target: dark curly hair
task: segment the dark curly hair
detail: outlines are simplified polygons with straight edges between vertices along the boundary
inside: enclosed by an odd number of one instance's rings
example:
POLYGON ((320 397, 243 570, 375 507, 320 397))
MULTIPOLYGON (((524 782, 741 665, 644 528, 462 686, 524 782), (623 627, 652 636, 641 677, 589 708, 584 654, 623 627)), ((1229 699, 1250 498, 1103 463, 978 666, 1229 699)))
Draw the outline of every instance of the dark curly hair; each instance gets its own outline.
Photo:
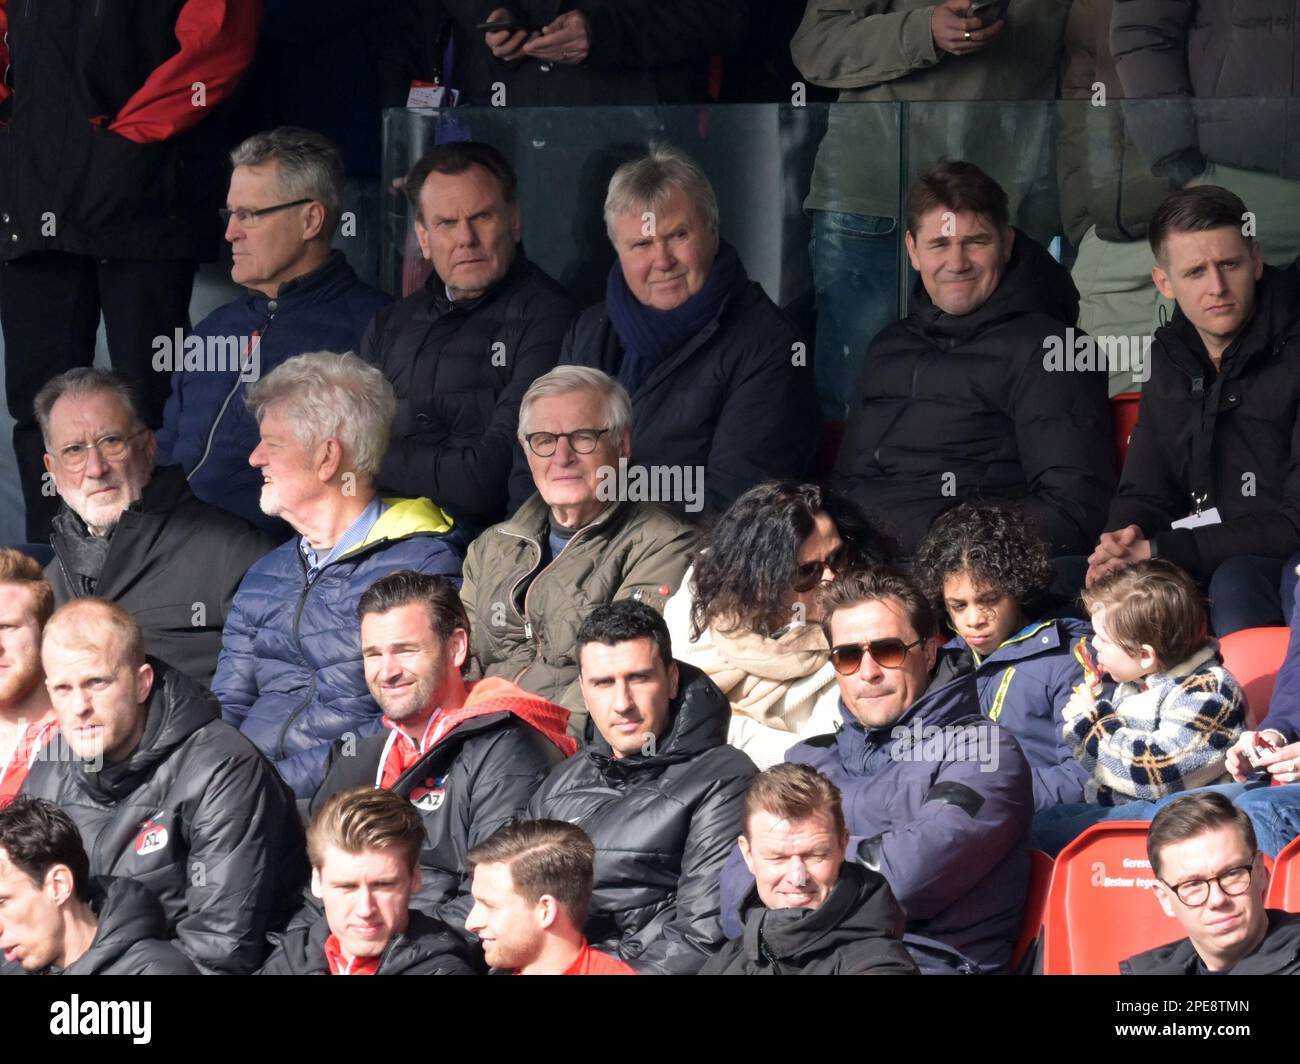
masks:
POLYGON ((1003 500, 973 498, 945 512, 934 523, 914 556, 913 574, 941 616, 945 616, 943 589, 946 577, 967 572, 974 586, 1008 593, 1030 614, 1053 581, 1054 573, 1049 547, 1026 512, 1019 506, 1003 500))
POLYGON ((713 527, 695 555, 692 580, 691 639, 695 639, 714 622, 724 617, 734 629, 769 633, 783 626, 790 618, 786 597, 796 577, 798 548, 815 529, 815 515, 825 512, 832 520, 849 553, 847 568, 893 562, 897 545, 871 523, 856 504, 840 494, 813 484, 789 480, 762 482, 741 495, 713 527))

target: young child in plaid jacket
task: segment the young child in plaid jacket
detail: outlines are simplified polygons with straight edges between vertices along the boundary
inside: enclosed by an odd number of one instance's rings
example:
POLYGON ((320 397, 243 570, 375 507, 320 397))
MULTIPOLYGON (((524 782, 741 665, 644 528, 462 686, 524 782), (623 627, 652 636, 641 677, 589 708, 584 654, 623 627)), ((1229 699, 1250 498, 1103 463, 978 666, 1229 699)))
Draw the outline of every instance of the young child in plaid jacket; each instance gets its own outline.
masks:
POLYGON ((1110 697, 1100 697, 1099 677, 1079 686, 1063 710, 1063 738, 1092 777, 1085 787, 1087 801, 1114 806, 1134 800, 1153 801, 1179 791, 1227 781, 1225 755, 1245 726, 1245 703, 1239 684, 1223 666, 1215 640, 1207 638, 1205 603, 1195 583, 1183 570, 1165 560, 1141 562, 1102 578, 1085 591, 1082 601, 1091 614, 1097 668, 1118 682, 1110 697))

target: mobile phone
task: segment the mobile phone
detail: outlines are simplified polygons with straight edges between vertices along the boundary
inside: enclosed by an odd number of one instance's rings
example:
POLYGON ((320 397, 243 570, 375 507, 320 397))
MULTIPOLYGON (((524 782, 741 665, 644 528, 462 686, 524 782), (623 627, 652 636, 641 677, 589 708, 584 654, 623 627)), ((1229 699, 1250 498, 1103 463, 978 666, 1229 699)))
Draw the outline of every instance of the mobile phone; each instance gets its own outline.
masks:
POLYGON ((513 18, 501 19, 501 20, 478 23, 475 27, 476 31, 489 32, 507 30, 512 32, 522 28, 515 22, 513 18))
POLYGON ((1253 736, 1253 748, 1247 748, 1246 755, 1252 766, 1266 776, 1268 775, 1268 768, 1260 766, 1260 761, 1263 755, 1278 750, 1277 746, 1258 732, 1253 736))
POLYGON ((967 17, 979 19, 982 26, 987 26, 1005 17, 1009 0, 972 0, 967 12, 967 17))

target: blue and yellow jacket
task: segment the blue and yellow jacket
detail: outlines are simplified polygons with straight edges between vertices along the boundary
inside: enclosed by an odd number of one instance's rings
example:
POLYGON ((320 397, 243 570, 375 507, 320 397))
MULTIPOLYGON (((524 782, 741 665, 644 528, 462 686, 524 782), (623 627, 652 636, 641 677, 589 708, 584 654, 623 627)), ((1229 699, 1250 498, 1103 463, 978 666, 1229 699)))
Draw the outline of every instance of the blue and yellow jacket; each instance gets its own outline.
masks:
POLYGON ((944 645, 933 685, 965 672, 974 671, 983 715, 1013 733, 1031 766, 1036 810, 1058 804, 1084 802, 1084 786, 1089 776, 1062 741, 1062 711, 1074 687, 1084 681, 1083 649, 1093 633, 1088 622, 1075 619, 1053 619, 1030 622, 983 659, 957 635, 944 645))

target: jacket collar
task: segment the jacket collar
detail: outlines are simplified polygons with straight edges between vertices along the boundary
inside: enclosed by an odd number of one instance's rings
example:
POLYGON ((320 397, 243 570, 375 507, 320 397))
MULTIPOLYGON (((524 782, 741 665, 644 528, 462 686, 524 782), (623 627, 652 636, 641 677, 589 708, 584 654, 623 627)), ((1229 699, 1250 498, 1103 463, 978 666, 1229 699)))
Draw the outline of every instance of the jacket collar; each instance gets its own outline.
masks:
POLYGON ((414 316, 416 320, 429 322, 436 321, 451 313, 468 314, 496 300, 501 293, 508 291, 523 281, 532 272, 532 264, 525 255, 522 243, 516 245, 514 258, 507 272, 481 295, 475 298, 452 301, 448 295, 446 285, 436 270, 432 270, 424 283, 425 300, 414 316))
POLYGON ((279 309, 289 304, 308 303, 321 299, 333 298, 339 289, 355 281, 356 276, 342 251, 332 249, 329 256, 321 266, 282 284, 274 298, 253 289, 248 290, 253 305, 264 307, 273 300, 279 309))

